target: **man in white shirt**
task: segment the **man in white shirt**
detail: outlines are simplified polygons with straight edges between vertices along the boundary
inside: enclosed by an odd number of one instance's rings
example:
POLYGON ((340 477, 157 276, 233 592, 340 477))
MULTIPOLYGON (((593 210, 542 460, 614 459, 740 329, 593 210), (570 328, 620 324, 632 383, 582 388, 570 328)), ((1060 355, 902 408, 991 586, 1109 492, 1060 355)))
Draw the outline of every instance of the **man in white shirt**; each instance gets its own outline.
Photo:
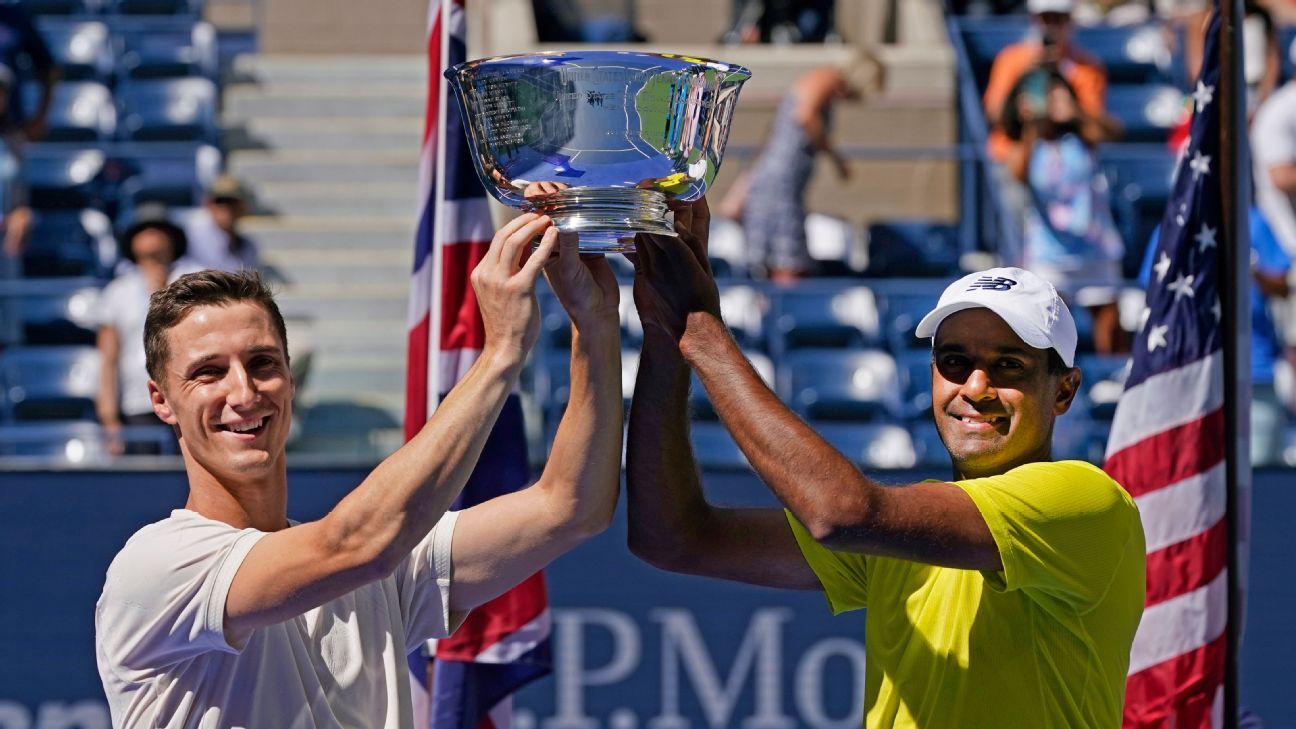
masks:
POLYGON ((256 270, 259 265, 259 255, 256 243, 239 231, 239 221, 247 214, 248 192, 239 180, 229 175, 222 175, 215 180, 205 192, 202 208, 185 220, 185 232, 189 240, 189 255, 203 267, 227 271, 256 270))
POLYGON ((143 219, 129 227, 121 237, 120 251, 124 264, 119 275, 104 287, 92 312, 96 327, 96 345, 101 356, 100 386, 96 396, 96 415, 104 431, 109 451, 113 454, 158 454, 162 444, 149 442, 125 442, 122 427, 161 426, 150 401, 143 334, 150 295, 184 275, 201 269, 186 255, 187 239, 182 230, 166 220, 143 219))
MULTIPOLYGON (((1296 258, 1296 81, 1288 81, 1269 96, 1256 112, 1251 128, 1250 147, 1253 159, 1254 195, 1255 203, 1282 248, 1290 258, 1296 258)), ((1280 325, 1280 337, 1288 344, 1296 343, 1296 310, 1289 301, 1283 305, 1286 315, 1285 325, 1280 325)))
POLYGON ((527 214, 500 228, 472 279, 487 335, 482 354, 417 435, 380 465, 324 518, 303 524, 288 521, 284 443, 289 432, 293 391, 282 317, 257 274, 208 271, 185 276, 152 297, 145 332, 153 410, 177 431, 190 487, 186 507, 136 533, 113 561, 96 612, 96 656, 115 727, 374 727, 404 729, 413 725, 405 655, 426 640, 451 634, 468 610, 508 590, 562 553, 608 526, 617 500, 622 413, 616 280, 604 259, 582 261, 572 240, 559 241, 548 217, 527 214), (446 512, 466 481, 538 335, 539 313, 533 287, 542 269, 573 321, 572 395, 543 474, 533 486, 458 512, 446 512), (525 255, 538 235, 542 241, 530 258, 525 255))

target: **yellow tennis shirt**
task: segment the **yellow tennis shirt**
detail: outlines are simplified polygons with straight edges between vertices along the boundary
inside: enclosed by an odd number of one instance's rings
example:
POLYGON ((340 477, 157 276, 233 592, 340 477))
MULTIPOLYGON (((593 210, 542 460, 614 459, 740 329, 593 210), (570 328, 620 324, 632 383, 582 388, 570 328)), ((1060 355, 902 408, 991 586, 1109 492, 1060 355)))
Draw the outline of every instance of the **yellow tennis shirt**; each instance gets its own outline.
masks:
POLYGON ((1143 609, 1145 590, 1145 538, 1136 506, 1127 493, 1100 469, 1080 461, 1030 463, 998 476, 957 482, 978 506, 997 544, 1004 568, 994 573, 945 568, 909 561, 830 550, 818 543, 789 513, 789 520, 804 556, 821 581, 833 614, 866 608, 865 726, 869 729, 912 727, 927 729, 1072 729, 1120 726, 1130 648, 1143 609))

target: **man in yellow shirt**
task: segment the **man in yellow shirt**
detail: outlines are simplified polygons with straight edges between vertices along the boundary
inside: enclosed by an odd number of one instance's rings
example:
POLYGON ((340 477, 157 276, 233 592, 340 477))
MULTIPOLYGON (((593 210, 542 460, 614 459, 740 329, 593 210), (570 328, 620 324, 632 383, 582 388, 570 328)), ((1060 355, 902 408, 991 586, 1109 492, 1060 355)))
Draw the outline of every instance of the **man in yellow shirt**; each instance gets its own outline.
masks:
POLYGON ((704 201, 676 207, 676 238, 641 236, 637 243, 635 299, 646 332, 630 420, 627 460, 630 547, 640 558, 665 569, 775 587, 823 590, 833 612, 866 608, 866 727, 994 728, 1119 727, 1131 643, 1143 608, 1145 577, 1144 537, 1135 504, 1119 485, 1089 463, 1049 460, 1053 424, 1070 406, 1082 379, 1073 362, 1077 334, 1070 312, 1050 284, 1024 270, 1007 268, 972 274, 952 284, 918 328, 918 336, 933 337, 933 418, 953 464, 952 480, 885 488, 861 473, 776 398, 742 355, 720 317, 716 285, 707 265, 706 243, 709 215, 704 201), (721 417, 757 473, 787 509, 726 509, 706 502, 689 442, 687 407, 690 368, 696 372, 721 417))

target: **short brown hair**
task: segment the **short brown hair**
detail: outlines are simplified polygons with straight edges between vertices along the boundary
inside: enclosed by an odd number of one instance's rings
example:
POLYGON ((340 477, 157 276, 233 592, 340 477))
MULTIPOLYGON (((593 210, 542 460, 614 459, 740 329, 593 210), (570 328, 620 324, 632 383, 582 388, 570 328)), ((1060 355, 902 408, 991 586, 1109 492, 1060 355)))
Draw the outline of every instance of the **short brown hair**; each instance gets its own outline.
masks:
POLYGON ((216 270, 206 270, 184 275, 166 287, 151 295, 144 330, 144 342, 147 372, 155 382, 162 383, 164 368, 169 356, 169 348, 166 331, 175 326, 196 308, 203 306, 223 306, 238 302, 250 302, 261 306, 269 315, 284 349, 284 357, 288 357, 286 328, 283 318, 270 290, 256 271, 227 272, 216 270))

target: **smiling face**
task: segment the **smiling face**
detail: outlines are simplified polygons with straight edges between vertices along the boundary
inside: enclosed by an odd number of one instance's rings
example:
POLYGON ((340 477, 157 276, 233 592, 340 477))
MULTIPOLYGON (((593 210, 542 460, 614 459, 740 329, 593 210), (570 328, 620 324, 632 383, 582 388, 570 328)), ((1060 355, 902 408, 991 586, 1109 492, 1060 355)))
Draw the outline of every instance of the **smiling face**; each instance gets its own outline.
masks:
POLYGON ((291 424, 291 407, 294 387, 284 346, 267 311, 255 302, 237 301, 228 304, 199 306, 165 332, 169 347, 161 382, 149 381, 155 411, 163 421, 179 428, 181 450, 193 480, 195 468, 228 487, 245 481, 281 477, 284 472, 284 447, 291 424))
POLYGON ((1068 409, 1080 384, 1080 370, 1072 368, 1059 373, 1049 373, 1049 351, 1028 346, 998 315, 983 307, 953 313, 942 322, 935 336, 932 367, 933 411, 938 432, 953 461, 957 477, 968 478, 1000 474, 1024 463, 1049 460, 1054 419, 1068 409))

